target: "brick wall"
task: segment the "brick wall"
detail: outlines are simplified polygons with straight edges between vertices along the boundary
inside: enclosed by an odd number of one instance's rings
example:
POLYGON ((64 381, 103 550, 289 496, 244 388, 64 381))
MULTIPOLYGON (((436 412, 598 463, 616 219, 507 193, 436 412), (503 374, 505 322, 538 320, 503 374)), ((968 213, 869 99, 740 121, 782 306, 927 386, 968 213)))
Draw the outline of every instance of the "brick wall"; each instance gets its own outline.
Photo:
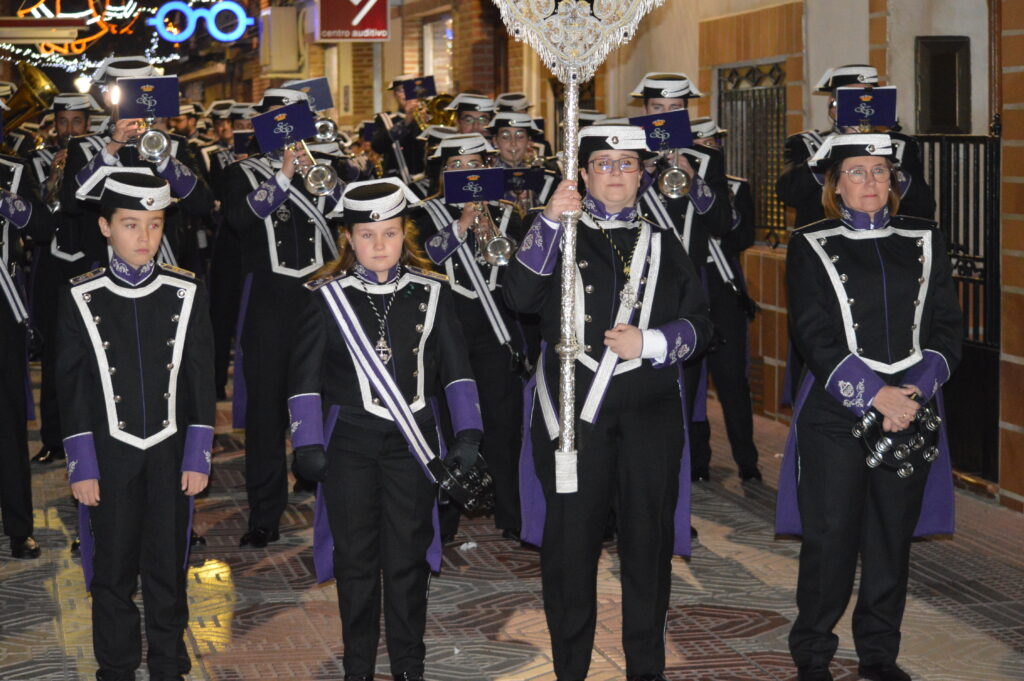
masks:
POLYGON ((1000 499, 1003 504, 1017 510, 1024 510, 1024 393, 1020 390, 1024 383, 1024 3, 1019 0, 995 0, 993 10, 1001 10, 1001 29, 997 34, 1000 40, 1001 70, 992 76, 1000 78, 1002 133, 1001 239, 1002 266, 1001 319, 1002 324, 1000 380, 1000 499))
POLYGON ((352 47, 352 73, 353 83, 352 87, 353 103, 353 123, 372 118, 374 113, 373 100, 373 84, 374 80, 373 65, 373 43, 355 43, 352 47))
POLYGON ((879 75, 879 83, 884 84, 887 80, 888 10, 888 0, 869 0, 869 64, 875 67, 879 75))
MULTIPOLYGON (((803 1, 798 1, 703 21, 699 25, 700 68, 698 87, 709 96, 695 101, 695 115, 709 115, 711 111, 710 97, 714 95, 713 80, 718 66, 772 58, 785 62, 787 97, 787 135, 807 128, 807 113, 804 103, 807 86, 804 77, 803 1)), ((743 267, 751 295, 762 308, 750 328, 751 364, 751 385, 756 413, 787 422, 791 417, 791 408, 780 404, 788 347, 785 277, 785 248, 773 249, 766 246, 756 246, 744 252, 743 267)))

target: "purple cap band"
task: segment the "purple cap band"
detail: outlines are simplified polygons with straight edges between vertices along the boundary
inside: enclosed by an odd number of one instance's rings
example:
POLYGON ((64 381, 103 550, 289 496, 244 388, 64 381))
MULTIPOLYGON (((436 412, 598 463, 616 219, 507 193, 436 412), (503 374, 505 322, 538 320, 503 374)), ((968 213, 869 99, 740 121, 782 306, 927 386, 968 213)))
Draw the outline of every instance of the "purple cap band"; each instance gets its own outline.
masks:
POLYGON ((445 394, 451 416, 453 429, 456 434, 469 429, 483 430, 479 396, 476 383, 473 379, 461 379, 448 384, 445 388, 445 394))
POLYGON ((183 460, 181 470, 201 473, 208 476, 211 468, 212 450, 214 431, 212 426, 202 425, 191 425, 187 427, 183 460))
POLYGON ((321 396, 317 394, 302 394, 293 396, 288 399, 288 406, 290 417, 290 427, 293 447, 299 447, 311 445, 325 446, 321 396))
POLYGON ((66 453, 68 474, 70 483, 76 483, 81 481, 100 478, 94 440, 92 432, 84 432, 64 439, 64 448, 66 453))

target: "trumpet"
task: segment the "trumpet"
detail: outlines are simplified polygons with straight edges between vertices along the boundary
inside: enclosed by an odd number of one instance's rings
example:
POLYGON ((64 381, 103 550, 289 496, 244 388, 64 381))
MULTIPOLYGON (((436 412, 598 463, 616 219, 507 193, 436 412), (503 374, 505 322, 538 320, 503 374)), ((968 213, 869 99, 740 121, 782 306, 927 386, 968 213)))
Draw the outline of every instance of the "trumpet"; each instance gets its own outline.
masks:
POLYGON ((681 198, 689 194, 692 183, 690 176, 678 166, 676 160, 666 155, 659 159, 658 164, 661 168, 657 183, 659 192, 668 198, 673 199, 681 198))
POLYGON ((516 242, 496 228, 484 203, 476 203, 476 210, 471 227, 475 236, 477 248, 476 259, 479 264, 484 265, 503 266, 509 263, 516 247, 516 242), (483 213, 486 219, 480 219, 483 213))
MULTIPOLYGON (((324 196, 332 193, 338 184, 339 179, 335 170, 329 165, 325 163, 315 162, 310 165, 305 165, 297 158, 293 161, 297 172, 302 178, 308 192, 316 196, 324 196)), ((314 158, 303 140, 296 143, 292 143, 285 147, 295 152, 304 151, 307 157, 312 161, 314 158)))
POLYGON ((315 137, 316 143, 329 143, 337 141, 337 125, 333 120, 326 118, 318 118, 314 123, 316 132, 315 137))
MULTIPOLYGON (((55 160, 52 165, 46 187, 45 202, 52 214, 60 208, 60 191, 63 181, 66 164, 66 156, 58 160, 55 160)), ((70 136, 64 140, 60 147, 61 152, 66 150, 70 136)))
POLYGON ((171 140, 167 134, 153 127, 154 119, 148 118, 141 121, 138 126, 139 134, 135 142, 140 155, 144 160, 159 164, 171 155, 171 140))

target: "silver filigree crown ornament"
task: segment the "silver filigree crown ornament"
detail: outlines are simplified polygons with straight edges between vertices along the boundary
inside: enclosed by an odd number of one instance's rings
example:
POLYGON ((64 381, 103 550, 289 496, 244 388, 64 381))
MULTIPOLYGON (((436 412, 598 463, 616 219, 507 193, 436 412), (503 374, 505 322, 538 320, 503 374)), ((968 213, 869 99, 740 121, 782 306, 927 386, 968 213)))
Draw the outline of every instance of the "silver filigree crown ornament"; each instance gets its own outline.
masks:
POLYGON ((581 82, 589 80, 611 51, 631 40, 642 17, 662 4, 663 0, 494 0, 511 35, 518 41, 525 41, 533 48, 544 63, 561 82, 568 83, 573 71, 581 82))

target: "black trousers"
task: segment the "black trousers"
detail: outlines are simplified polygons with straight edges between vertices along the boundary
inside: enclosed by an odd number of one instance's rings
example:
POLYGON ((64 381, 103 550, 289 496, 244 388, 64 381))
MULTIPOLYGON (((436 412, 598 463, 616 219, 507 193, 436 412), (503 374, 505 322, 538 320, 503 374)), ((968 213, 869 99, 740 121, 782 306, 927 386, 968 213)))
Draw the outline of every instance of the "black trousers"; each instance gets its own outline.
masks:
POLYGON ((264 528, 272 531, 277 530, 287 502, 288 489, 285 438, 289 422, 287 409, 288 387, 288 371, 298 314, 302 310, 304 290, 299 280, 259 272, 254 274, 241 342, 247 397, 245 425, 246 435, 245 475, 248 500, 250 510, 249 529, 264 528))
POLYGON ((180 490, 181 438, 174 438, 144 452, 118 444, 105 452, 98 442, 100 467, 100 504, 90 509, 90 520, 95 543, 94 572, 91 588, 93 603, 93 643, 101 679, 134 679, 134 671, 140 666, 142 650, 139 612, 133 600, 141 576, 147 646, 147 663, 151 678, 163 676, 174 678, 189 671, 190 664, 183 638, 188 619, 185 560, 186 534, 188 518, 188 499, 180 490))
POLYGON ((901 479, 891 470, 867 468, 863 446, 850 435, 853 417, 837 418, 833 410, 843 408, 823 401, 834 400, 816 385, 798 419, 799 482, 798 499, 804 533, 800 556, 797 592, 798 616, 789 635, 790 650, 796 665, 825 664, 835 655, 839 639, 832 631, 847 607, 852 591, 858 558, 861 562, 861 581, 852 623, 855 646, 862 664, 894 662, 899 652, 901 623, 906 601, 911 537, 919 517, 929 465, 920 465, 912 477, 901 479))
MULTIPOLYGON (((758 454, 753 437, 752 405, 747 374, 748 319, 737 295, 719 276, 716 271, 709 271, 707 289, 710 305, 710 317, 718 332, 719 342, 715 349, 707 354, 709 375, 714 381, 717 396, 722 408, 727 433, 735 462, 742 473, 757 468, 758 454)), ((691 467, 694 471, 705 472, 709 469, 711 455, 709 422, 694 422, 691 434, 691 467)))
POLYGON ((87 256, 71 262, 58 259, 50 252, 50 243, 45 243, 35 250, 33 285, 33 321, 42 338, 43 346, 41 362, 40 403, 40 436, 44 447, 51 448, 62 446, 62 435, 58 409, 55 367, 56 352, 57 304, 59 292, 67 285, 70 278, 89 271, 89 264, 87 256))
POLYGON ((587 677, 595 635, 597 569, 609 513, 614 506, 617 517, 619 561, 621 565, 623 641, 627 675, 662 673, 665 662, 664 630, 671 584, 671 563, 674 535, 674 511, 678 496, 678 480, 684 436, 679 397, 616 411, 604 407, 578 460, 578 492, 571 494, 554 493, 554 452, 558 440, 549 440, 538 405, 532 416, 532 440, 534 459, 547 503, 541 560, 544 607, 551 639, 555 674, 560 681, 576 681, 587 677))
POLYGON ((215 366, 215 384, 218 390, 224 389, 227 383, 228 369, 239 309, 243 284, 241 261, 241 247, 236 235, 224 225, 222 220, 215 237, 210 268, 210 304, 214 338, 215 366))
POLYGON ((27 442, 26 363, 26 329, 24 325, 16 323, 4 300, 0 305, 0 510, 5 534, 10 537, 30 536, 33 532, 30 468, 27 442))
MULTIPOLYGON (((397 428, 381 431, 339 422, 329 443, 327 479, 323 486, 334 543, 334 566, 343 633, 345 674, 374 674, 379 637, 382 595, 387 647, 393 674, 423 674, 425 653, 424 636, 430 571, 426 556, 433 537, 432 510, 436 497, 436 487, 426 476, 397 428)), ((437 447, 436 431, 428 424, 420 426, 429 445, 437 447)))

